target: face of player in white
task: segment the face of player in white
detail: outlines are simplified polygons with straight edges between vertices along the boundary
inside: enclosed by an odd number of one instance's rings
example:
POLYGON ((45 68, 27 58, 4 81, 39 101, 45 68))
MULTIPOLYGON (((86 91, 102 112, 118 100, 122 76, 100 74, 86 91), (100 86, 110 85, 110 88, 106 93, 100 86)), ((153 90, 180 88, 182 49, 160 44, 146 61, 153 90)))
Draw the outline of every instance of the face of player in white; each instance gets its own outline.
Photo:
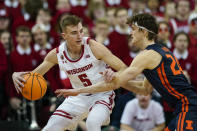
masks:
POLYGON ((65 30, 63 31, 62 36, 67 42, 67 44, 68 48, 69 48, 74 51, 75 50, 80 50, 82 46, 81 47, 82 43, 82 39, 84 34, 83 29, 83 27, 81 23, 77 24, 79 25, 72 26, 74 25, 67 26, 65 30))

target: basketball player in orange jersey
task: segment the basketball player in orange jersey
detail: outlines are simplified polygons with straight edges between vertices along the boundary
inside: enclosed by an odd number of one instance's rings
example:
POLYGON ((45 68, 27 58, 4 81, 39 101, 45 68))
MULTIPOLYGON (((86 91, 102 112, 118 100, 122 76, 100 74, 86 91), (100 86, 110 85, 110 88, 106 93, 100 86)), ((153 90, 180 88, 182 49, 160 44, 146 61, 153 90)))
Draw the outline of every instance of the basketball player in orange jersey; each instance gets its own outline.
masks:
POLYGON ((59 96, 76 95, 80 93, 93 93, 102 91, 107 91, 119 88, 120 86, 138 94, 147 94, 152 91, 152 86, 158 91, 165 100, 175 108, 175 117, 164 131, 197 131, 197 95, 194 90, 194 89, 189 83, 184 75, 182 70, 176 58, 164 45, 158 44, 154 42, 154 39, 158 33, 158 29, 156 21, 154 17, 148 14, 140 14, 135 16, 127 20, 132 29, 131 35, 133 44, 139 47, 143 50, 140 54, 136 56, 129 67, 122 72, 117 73, 115 77, 110 77, 114 75, 109 74, 111 76, 105 75, 108 81, 103 81, 89 87, 83 88, 74 89, 66 90, 65 89, 55 91, 59 96), (141 73, 143 73, 146 77, 144 82, 135 82, 131 80, 141 73))
MULTIPOLYGON (((87 37, 83 37, 83 28, 81 22, 79 18, 75 16, 68 16, 62 21, 61 26, 63 31, 62 36, 65 41, 58 47, 49 52, 44 60, 44 62, 36 68, 33 72, 39 73, 43 75, 51 68, 55 65, 59 64, 60 69, 64 71, 68 76, 71 82, 73 88, 84 88, 86 87, 104 80, 102 75, 98 73, 104 71, 108 65, 118 71, 125 69, 126 65, 119 59, 115 56, 102 44, 95 41, 87 37)), ((73 97, 66 98, 64 102, 58 107, 49 120, 47 124, 43 129, 43 131, 57 131, 72 130, 76 127, 77 123, 87 117, 86 124, 88 131, 101 131, 101 126, 108 123, 109 121, 111 111, 114 105, 114 91, 109 91, 107 92, 98 93, 94 94, 86 93, 73 97)), ((23 87, 22 81, 24 81, 22 76, 26 72, 15 72, 13 75, 13 80, 17 91, 21 93, 21 87, 23 87)))

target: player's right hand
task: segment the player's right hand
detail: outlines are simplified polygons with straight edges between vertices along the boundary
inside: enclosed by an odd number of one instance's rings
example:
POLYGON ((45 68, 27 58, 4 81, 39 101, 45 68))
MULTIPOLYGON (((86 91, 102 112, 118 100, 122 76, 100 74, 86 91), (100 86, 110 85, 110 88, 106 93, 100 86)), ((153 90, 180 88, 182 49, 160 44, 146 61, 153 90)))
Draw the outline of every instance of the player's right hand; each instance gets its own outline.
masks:
POLYGON ((15 88, 17 92, 17 93, 22 92, 21 89, 21 87, 25 87, 24 86, 22 82, 26 82, 26 81, 23 77, 23 75, 27 74, 29 72, 14 72, 12 76, 13 81, 15 86, 15 88))

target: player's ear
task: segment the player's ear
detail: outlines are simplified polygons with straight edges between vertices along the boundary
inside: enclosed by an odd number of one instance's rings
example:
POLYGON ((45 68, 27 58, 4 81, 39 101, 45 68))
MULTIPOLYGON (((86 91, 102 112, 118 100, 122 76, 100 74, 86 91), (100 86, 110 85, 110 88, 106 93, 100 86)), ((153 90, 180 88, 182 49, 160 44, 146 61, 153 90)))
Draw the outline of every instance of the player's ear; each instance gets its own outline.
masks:
POLYGON ((62 38, 66 40, 66 34, 65 33, 61 33, 62 38))
POLYGON ((145 36, 148 38, 148 34, 149 32, 145 30, 143 30, 145 36))

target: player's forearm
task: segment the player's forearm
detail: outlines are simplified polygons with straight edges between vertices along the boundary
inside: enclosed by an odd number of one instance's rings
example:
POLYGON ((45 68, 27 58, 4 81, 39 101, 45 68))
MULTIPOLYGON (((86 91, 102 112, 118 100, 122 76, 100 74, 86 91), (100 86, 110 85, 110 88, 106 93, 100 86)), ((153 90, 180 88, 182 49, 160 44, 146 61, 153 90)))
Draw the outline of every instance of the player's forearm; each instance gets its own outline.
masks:
POLYGON ((113 82, 107 83, 103 81, 101 82, 100 82, 96 84, 89 86, 90 87, 81 88, 77 91, 80 93, 95 93, 108 91, 113 90, 118 88, 118 86, 116 86, 113 82))
POLYGON ((56 64, 48 62, 45 61, 32 71, 34 73, 38 73, 42 75, 44 75, 47 71, 48 73, 48 69, 49 70, 56 64))
POLYGON ((163 131, 165 127, 165 126, 164 122, 163 124, 158 125, 154 128, 150 131, 163 131))
POLYGON ((132 81, 128 81, 126 85, 122 87, 134 93, 139 94, 145 95, 149 94, 149 92, 144 86, 142 81, 134 81, 130 80, 132 81))

